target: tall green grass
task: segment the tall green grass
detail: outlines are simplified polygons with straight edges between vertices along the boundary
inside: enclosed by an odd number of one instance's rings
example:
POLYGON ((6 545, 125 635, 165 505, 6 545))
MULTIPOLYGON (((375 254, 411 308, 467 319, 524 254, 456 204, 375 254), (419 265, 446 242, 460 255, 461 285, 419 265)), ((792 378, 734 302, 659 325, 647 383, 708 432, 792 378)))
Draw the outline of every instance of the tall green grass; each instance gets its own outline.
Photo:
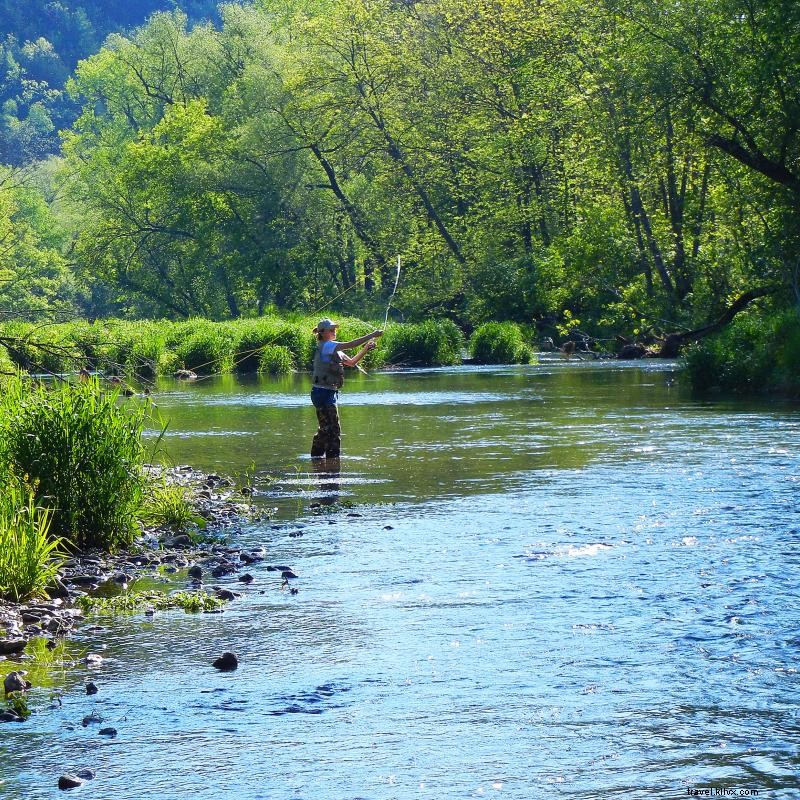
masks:
POLYGON ((469 352, 477 364, 503 364, 530 363, 534 357, 534 353, 531 347, 526 341, 518 325, 511 322, 489 322, 478 327, 473 333, 469 341, 469 352))
POLYGON ((53 510, 37 505, 34 491, 30 486, 19 483, 6 471, 0 479, 0 597, 17 602, 31 597, 46 596, 46 587, 53 581, 64 559, 60 539, 49 537, 53 510))
POLYGON ((391 325, 379 341, 379 349, 382 348, 385 363, 396 365, 419 366, 443 366, 461 363, 464 338, 459 328, 449 320, 436 321, 431 320, 418 324, 391 325))
MULTIPOLYGON (((106 375, 125 374, 134 379, 148 380, 185 368, 202 375, 261 372, 279 374, 310 369, 316 344, 312 331, 319 318, 297 315, 286 318, 273 316, 224 322, 195 319, 180 321, 139 321, 105 320, 92 323, 80 320, 64 324, 41 326, 17 322, 0 325, 0 334, 14 338, 16 351, 9 356, 13 363, 30 372, 76 373, 83 365, 106 375), (286 353, 292 362, 287 366, 286 353)), ((460 363, 464 340, 459 330, 451 321, 428 321, 420 324, 392 324, 377 348, 369 353, 362 363, 368 368, 378 368, 386 364, 430 366, 460 363)), ((356 339, 375 329, 375 324, 352 317, 341 317, 338 336, 342 342, 356 339)))
POLYGON ((143 405, 118 405, 116 392, 103 390, 96 381, 80 384, 64 384, 49 389, 32 382, 12 379, 6 387, 0 403, 0 467, 26 479, 34 487, 36 502, 52 511, 50 532, 81 549, 94 547, 113 549, 129 544, 137 532, 136 519, 142 500, 144 486, 143 465, 145 453, 141 436, 147 417, 147 407, 143 405))

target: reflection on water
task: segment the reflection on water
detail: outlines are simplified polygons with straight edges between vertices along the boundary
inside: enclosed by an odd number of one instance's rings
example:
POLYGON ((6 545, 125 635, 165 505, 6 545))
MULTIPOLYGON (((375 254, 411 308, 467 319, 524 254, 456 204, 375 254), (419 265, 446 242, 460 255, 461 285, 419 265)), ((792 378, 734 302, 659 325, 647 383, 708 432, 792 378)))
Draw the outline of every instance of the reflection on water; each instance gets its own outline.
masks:
POLYGON ((699 403, 684 395, 670 365, 552 364, 531 367, 378 374, 350 381, 343 395, 344 455, 340 463, 313 462, 304 455, 316 424, 303 380, 210 382, 157 395, 173 460, 234 473, 255 464, 260 501, 279 510, 277 519, 248 527, 245 542, 266 547, 270 564, 290 564, 299 576, 292 596, 265 564, 247 566, 256 579, 224 615, 188 616, 176 612, 105 623, 107 631, 84 630, 75 646, 102 651, 107 661, 92 676, 102 690, 92 699, 82 694, 83 673, 74 674, 61 707, 0 731, 0 797, 49 798, 62 771, 92 766, 98 777, 80 792, 98 798, 135 796, 152 800, 239 798, 515 798, 683 797, 689 788, 751 789, 773 799, 799 794, 797 579, 800 555, 798 503, 800 412, 790 407, 699 403), (79 721, 93 709, 120 733, 107 741, 79 721), (238 672, 220 675, 209 663, 228 648, 241 658, 238 672))

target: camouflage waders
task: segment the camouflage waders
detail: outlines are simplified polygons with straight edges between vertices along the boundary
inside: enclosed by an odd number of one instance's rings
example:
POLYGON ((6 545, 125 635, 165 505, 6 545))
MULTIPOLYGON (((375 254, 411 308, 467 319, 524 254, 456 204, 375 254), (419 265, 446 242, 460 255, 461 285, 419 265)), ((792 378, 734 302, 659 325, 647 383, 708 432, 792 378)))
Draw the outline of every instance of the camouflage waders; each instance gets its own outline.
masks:
POLYGON ((311 456, 316 457, 338 458, 340 454, 341 442, 341 432, 337 406, 333 404, 315 408, 319 424, 319 428, 312 441, 311 456))

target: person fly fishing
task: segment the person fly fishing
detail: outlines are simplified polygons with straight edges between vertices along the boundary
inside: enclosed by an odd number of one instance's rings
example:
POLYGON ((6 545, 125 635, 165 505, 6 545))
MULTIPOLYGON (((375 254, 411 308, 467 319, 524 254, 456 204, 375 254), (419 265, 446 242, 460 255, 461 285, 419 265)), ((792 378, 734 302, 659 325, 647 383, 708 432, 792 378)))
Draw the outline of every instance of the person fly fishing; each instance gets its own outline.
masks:
POLYGON ((319 427, 312 441, 311 458, 336 458, 340 457, 341 441, 341 432, 337 406, 338 392, 344 381, 344 367, 356 367, 369 351, 376 347, 375 339, 383 335, 383 331, 379 329, 352 341, 340 342, 336 340, 336 335, 338 324, 330 319, 325 318, 313 329, 318 341, 313 364, 311 399, 316 411, 319 427), (344 351, 363 346, 354 356, 347 356, 344 351))

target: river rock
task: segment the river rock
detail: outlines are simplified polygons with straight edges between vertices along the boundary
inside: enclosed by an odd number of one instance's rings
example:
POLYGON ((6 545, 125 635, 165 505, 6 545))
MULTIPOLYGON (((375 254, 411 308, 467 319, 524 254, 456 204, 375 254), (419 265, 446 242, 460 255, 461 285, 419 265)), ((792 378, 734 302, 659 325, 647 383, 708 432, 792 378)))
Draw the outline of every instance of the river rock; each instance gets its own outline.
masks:
POLYGON ((0 723, 9 722, 23 722, 24 720, 13 712, 9 710, 0 711, 0 723))
POLYGON ((67 580, 74 585, 81 586, 92 586, 100 580, 99 576, 83 573, 85 574, 77 574, 72 576, 67 580))
POLYGON ((56 577, 46 586, 45 591, 49 597, 55 599, 65 599, 69 598, 70 594, 69 590, 60 578, 56 577))
POLYGON ((92 780, 96 777, 96 773, 94 770, 87 768, 77 771, 76 776, 84 780, 92 780))
POLYGON ((233 671, 237 669, 238 665, 238 659, 235 654, 229 652, 225 652, 211 664, 212 666, 221 671, 233 671))
POLYGON ((180 534, 164 541, 165 546, 170 548, 191 547, 191 538, 185 534, 180 534))
POLYGON ((84 781, 74 775, 68 774, 61 775, 58 780, 58 788, 61 790, 67 790, 79 787, 79 786, 83 785, 84 781))
POLYGON ((248 584, 253 583, 254 579, 253 575, 246 573, 238 576, 238 580, 243 583, 248 584))
POLYGON ((195 565, 189 568, 188 573, 189 577, 193 578, 198 580, 202 578, 203 574, 203 569, 199 565, 195 565))
POLYGON ((85 690, 87 695, 93 695, 97 694, 99 690, 96 684, 90 681, 86 683, 85 690))
POLYGON ((25 639, 19 638, 0 640, 0 655, 4 656, 19 653, 23 651, 27 643, 25 639))
POLYGON ((298 578, 297 574, 296 574, 290 569, 284 569, 281 574, 282 579, 293 579, 298 578))
POLYGON ((23 677, 28 673, 22 671, 12 671, 4 678, 4 689, 6 694, 13 692, 25 691, 31 688, 32 684, 23 677))
POLYGON ((98 735, 107 737, 111 738, 115 738, 117 735, 117 729, 112 727, 107 727, 99 730, 98 735))
POLYGON ((226 601, 230 601, 235 600, 238 596, 236 593, 228 589, 218 589, 215 594, 218 599, 226 601))
POLYGON ((100 654, 90 653, 85 656, 84 661, 88 666, 98 666, 103 663, 103 658, 100 654))
POLYGON ((626 360, 639 359, 644 358, 646 354, 646 348, 642 345, 637 343, 635 344, 625 344, 621 349, 617 355, 618 359, 626 360))

